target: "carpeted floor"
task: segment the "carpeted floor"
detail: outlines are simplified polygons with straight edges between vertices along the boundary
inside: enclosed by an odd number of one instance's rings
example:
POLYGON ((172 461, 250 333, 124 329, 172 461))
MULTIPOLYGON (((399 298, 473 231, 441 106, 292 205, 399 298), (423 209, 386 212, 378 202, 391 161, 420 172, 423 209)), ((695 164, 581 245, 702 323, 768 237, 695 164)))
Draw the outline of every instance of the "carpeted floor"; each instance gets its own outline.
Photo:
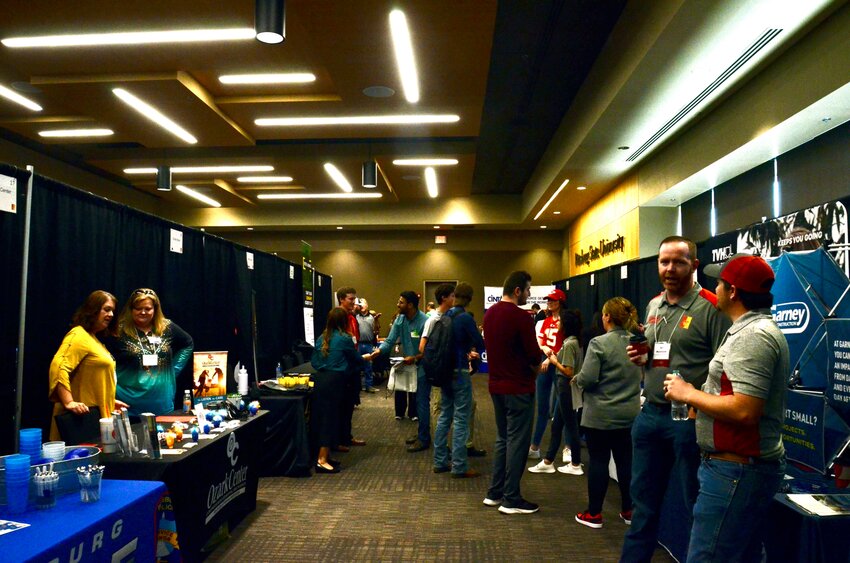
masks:
MULTIPOLYGON (((393 419, 393 400, 382 391, 378 394, 362 394, 362 403, 354 415, 355 436, 366 440, 368 445, 333 455, 344 463, 341 474, 319 475, 303 479, 276 477, 260 479, 257 509, 209 556, 208 561, 560 561, 617 561, 627 525, 618 518, 619 492, 612 480, 604 506, 604 528, 592 529, 575 523, 573 514, 586 508, 586 476, 525 473, 522 482, 523 497, 542 506, 538 513, 529 515, 504 515, 482 504, 492 472, 490 456, 470 459, 470 466, 484 473, 480 478, 454 480, 448 473, 432 474, 433 449, 413 454, 405 452, 404 439, 415 433, 416 422, 393 419)), ((492 408, 485 376, 474 377, 478 407, 477 438, 478 446, 491 451, 495 433, 492 408)), ((667 553, 658 548, 653 561, 664 562, 674 561, 667 553)), ((543 446, 548 445, 548 431, 543 446)))

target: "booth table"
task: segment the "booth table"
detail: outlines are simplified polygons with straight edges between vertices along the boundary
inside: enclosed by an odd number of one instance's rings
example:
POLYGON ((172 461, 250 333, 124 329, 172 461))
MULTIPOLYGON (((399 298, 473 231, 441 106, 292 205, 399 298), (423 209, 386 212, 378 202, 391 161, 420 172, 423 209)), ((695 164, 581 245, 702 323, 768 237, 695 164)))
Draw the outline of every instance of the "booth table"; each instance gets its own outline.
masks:
POLYGON ((145 481, 119 481, 104 479, 99 502, 82 503, 78 492, 65 494, 57 498, 56 507, 40 511, 31 504, 25 513, 10 515, 4 506, 0 512, 0 519, 30 525, 0 536, 0 561, 73 561, 83 563, 91 561, 121 561, 152 562, 156 560, 157 538, 157 511, 160 501, 167 493, 164 483, 145 481))
POLYGON ((280 394, 263 394, 259 399, 262 409, 268 411, 265 420, 265 436, 263 441, 260 468, 260 476, 272 476, 281 475, 291 477, 305 477, 310 475, 313 464, 311 455, 310 440, 307 421, 305 417, 310 401, 309 395, 305 393, 293 393, 288 395, 280 394))
MULTIPOLYGON (((225 523, 232 529, 247 515, 255 509, 259 472, 260 455, 265 429, 266 411, 261 411, 256 416, 242 422, 239 427, 223 431, 213 439, 201 439, 198 445, 178 455, 163 455, 163 459, 131 458, 110 454, 101 454, 101 463, 106 466, 105 475, 113 479, 137 479, 163 481, 170 492, 178 534, 177 539, 183 559, 190 561, 202 559, 202 548, 217 530, 225 523)), ((191 436, 186 432, 183 443, 191 443, 191 436)))

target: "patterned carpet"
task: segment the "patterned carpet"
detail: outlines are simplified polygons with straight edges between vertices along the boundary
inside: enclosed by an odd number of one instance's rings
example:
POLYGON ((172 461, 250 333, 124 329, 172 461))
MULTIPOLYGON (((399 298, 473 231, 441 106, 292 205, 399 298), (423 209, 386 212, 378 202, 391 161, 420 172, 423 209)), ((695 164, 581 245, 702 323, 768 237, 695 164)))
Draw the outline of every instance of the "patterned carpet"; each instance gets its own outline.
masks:
MULTIPOLYGON (((470 459, 470 466, 484 473, 475 479, 452 479, 448 473, 432 474, 433 450, 412 454, 405 451, 404 440, 415 433, 416 422, 393 419, 393 400, 384 393, 362 395, 362 402, 354 414, 354 436, 365 439, 368 445, 333 455, 344 463, 341 474, 319 475, 303 479, 276 477, 260 479, 257 508, 206 560, 211 561, 500 561, 617 561, 627 526, 618 518, 619 492, 612 480, 604 506, 604 528, 595 530, 575 523, 573 514, 586 508, 586 476, 525 473, 522 482, 523 497, 542 506, 538 513, 529 515, 504 515, 482 504, 492 472, 490 456, 470 459)), ((476 375, 474 386, 479 409, 476 429, 478 446, 491 451, 495 433, 492 407, 487 390, 486 377, 476 375)), ((665 562, 674 560, 659 548, 652 561, 665 562)))

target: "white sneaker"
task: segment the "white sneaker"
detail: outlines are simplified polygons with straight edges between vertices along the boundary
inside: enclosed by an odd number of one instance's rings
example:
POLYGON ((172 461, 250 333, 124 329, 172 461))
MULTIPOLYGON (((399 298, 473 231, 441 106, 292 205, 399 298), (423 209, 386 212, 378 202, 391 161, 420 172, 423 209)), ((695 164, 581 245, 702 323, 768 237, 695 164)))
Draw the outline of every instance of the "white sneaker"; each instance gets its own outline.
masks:
POLYGON ((501 498, 497 499, 492 499, 488 497, 484 497, 483 504, 487 506, 498 506, 502 503, 502 499, 501 498))
POLYGON ((531 459, 540 459, 541 457, 541 453, 539 449, 536 450, 529 448, 528 454, 528 458, 531 459))
POLYGON ((565 447, 563 448, 562 459, 563 463, 570 463, 572 460, 571 455, 571 451, 569 447, 565 447))
POLYGON ((542 460, 536 465, 528 468, 528 471, 534 473, 555 473, 555 469, 554 462, 547 464, 545 460, 542 460))
POLYGON ((557 468, 557 471, 565 474, 578 475, 583 475, 584 473, 581 465, 574 465, 571 463, 557 468))

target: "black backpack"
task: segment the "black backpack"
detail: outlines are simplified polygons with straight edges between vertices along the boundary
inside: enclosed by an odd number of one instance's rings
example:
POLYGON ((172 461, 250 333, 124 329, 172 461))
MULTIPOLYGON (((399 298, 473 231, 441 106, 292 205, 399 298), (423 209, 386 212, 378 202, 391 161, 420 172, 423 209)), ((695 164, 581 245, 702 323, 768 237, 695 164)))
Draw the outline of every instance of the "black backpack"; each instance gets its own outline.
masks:
POLYGON ((431 385, 443 387, 451 384, 453 379, 456 365, 455 346, 452 329, 452 322, 453 312, 450 310, 432 323, 425 346, 421 361, 426 379, 431 385))

